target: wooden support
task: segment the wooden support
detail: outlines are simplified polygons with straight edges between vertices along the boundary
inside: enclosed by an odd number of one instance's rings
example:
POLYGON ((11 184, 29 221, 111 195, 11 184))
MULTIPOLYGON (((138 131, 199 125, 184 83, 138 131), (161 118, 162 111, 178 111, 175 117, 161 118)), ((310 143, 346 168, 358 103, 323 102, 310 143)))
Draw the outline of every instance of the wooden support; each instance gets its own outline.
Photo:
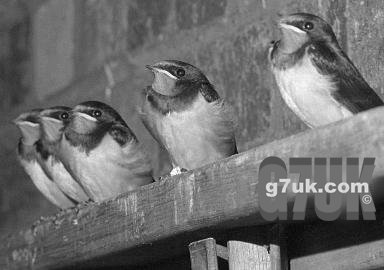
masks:
POLYGON ((229 261, 228 259, 229 266, 229 270, 271 270, 271 258, 266 247, 244 242, 236 241, 228 241, 228 247, 229 261))
MULTIPOLYGON (((379 178, 384 176, 384 108, 378 108, 357 115, 347 120, 321 128, 307 131, 239 154, 195 170, 145 186, 137 190, 120 196, 113 200, 69 210, 41 221, 29 229, 1 239, 0 254, 0 269, 22 269, 30 266, 34 269, 46 269, 50 268, 110 266, 117 265, 132 266, 151 263, 178 255, 185 254, 187 245, 196 238, 201 239, 202 232, 213 231, 266 224, 265 220, 261 217, 257 196, 258 172, 260 163, 268 156, 278 156, 286 160, 290 157, 311 157, 315 156, 326 157, 376 157, 376 164, 373 181, 369 184, 374 185, 379 178)), ((308 209, 307 217, 314 219, 313 209, 308 209)), ((287 194, 290 202, 295 199, 295 194, 287 194)))
POLYGON ((284 225, 278 223, 278 224, 273 225, 270 232, 270 242, 269 251, 271 259, 271 270, 288 270, 288 265, 287 244, 286 233, 284 229, 284 225))
POLYGON ((194 242, 189 245, 189 249, 191 262, 191 270, 218 270, 217 254, 216 247, 216 241, 212 238, 208 238, 206 239, 194 242))
POLYGON ((290 246, 290 269, 295 270, 312 269, 316 270, 331 269, 384 269, 384 236, 383 211, 379 212, 376 221, 353 221, 321 222, 319 221, 308 224, 298 224, 290 227, 287 233, 290 246))
POLYGON ((313 270, 334 269, 384 269, 384 239, 370 242, 333 250, 327 251, 298 258, 292 259, 290 263, 291 267, 290 270, 304 270, 309 269, 313 270))
POLYGON ((228 261, 229 266, 229 270, 250 270, 252 269, 261 270, 282 269, 275 266, 280 265, 280 252, 277 252, 275 247, 272 252, 268 252, 267 246, 260 246, 255 244, 238 241, 228 241, 228 248, 216 244, 216 241, 212 238, 208 238, 191 243, 189 246, 191 265, 191 270, 218 270, 218 266, 217 257, 220 257, 228 261), (271 268, 273 264, 275 268, 271 268))
POLYGON ((228 249, 225 247, 218 244, 216 246, 217 255, 218 257, 228 261, 229 257, 228 253, 228 249))

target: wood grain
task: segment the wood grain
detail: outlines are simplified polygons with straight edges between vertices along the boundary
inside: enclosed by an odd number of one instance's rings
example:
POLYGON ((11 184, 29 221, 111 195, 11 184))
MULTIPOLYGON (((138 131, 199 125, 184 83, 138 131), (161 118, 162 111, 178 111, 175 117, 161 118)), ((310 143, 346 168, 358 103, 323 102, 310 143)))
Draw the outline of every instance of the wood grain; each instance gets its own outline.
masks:
POLYGON ((289 262, 287 252, 287 236, 286 234, 284 225, 278 223, 274 225, 273 225, 270 232, 270 237, 269 252, 271 259, 271 270, 287 270, 289 269, 288 265, 289 262))
POLYGON ((218 270, 217 254, 216 247, 216 241, 212 238, 208 238, 202 240, 196 241, 190 244, 189 248, 191 263, 191 270, 218 270))
MULTIPOLYGON (((123 260, 102 260, 104 265, 149 263, 186 252, 188 243, 201 239, 200 231, 234 228, 243 226, 265 224, 259 213, 256 185, 259 165, 267 156, 278 156, 285 159, 289 157, 376 157, 375 179, 384 175, 384 122, 384 109, 380 108, 356 116, 348 120, 318 129, 309 131, 250 150, 229 158, 190 172, 152 184, 109 201, 78 208, 41 221, 29 229, 7 237, 3 237, 0 249, 0 269, 19 269, 23 268, 44 269, 60 268, 78 265, 84 266, 101 265, 99 258, 120 254, 123 260)), ((294 197, 291 193, 290 200, 294 197)))
POLYGON ((270 256, 266 247, 261 246, 249 243, 238 241, 228 241, 229 266, 229 270, 271 270, 271 260, 270 256))
POLYGON ((377 240, 375 241, 338 249, 293 259, 290 263, 292 270, 298 270, 311 269, 315 270, 330 269, 328 270, 337 269, 383 269, 384 265, 384 240, 377 240))

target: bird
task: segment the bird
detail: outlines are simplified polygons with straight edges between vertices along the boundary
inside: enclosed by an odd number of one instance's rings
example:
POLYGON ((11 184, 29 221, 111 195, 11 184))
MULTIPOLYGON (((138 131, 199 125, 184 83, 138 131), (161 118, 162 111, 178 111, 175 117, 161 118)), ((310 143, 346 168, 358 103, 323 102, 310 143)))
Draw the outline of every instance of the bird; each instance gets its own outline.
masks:
POLYGON ((202 71, 188 63, 176 60, 165 60, 152 65, 145 66, 155 75, 152 84, 141 91, 141 105, 139 109, 139 114, 144 125, 161 146, 168 152, 173 168, 169 175, 176 175, 205 165, 237 153, 235 134, 236 121, 232 106, 222 99, 202 71))
POLYGON ((86 202, 90 199, 80 184, 75 180, 64 166, 58 156, 58 151, 64 127, 68 121, 71 108, 63 106, 55 106, 41 111, 38 118, 40 123, 41 131, 41 138, 37 144, 37 151, 40 153, 39 158, 39 162, 46 173, 58 186, 63 192, 77 203, 86 202))
POLYGON ((92 200, 98 202, 113 198, 122 193, 136 189, 139 187, 153 182, 151 162, 143 147, 133 132, 118 113, 118 112, 108 105, 99 101, 86 101, 76 106, 71 110, 68 122, 64 129, 63 136, 60 144, 59 157, 74 177, 83 187, 92 200))
POLYGON ((279 41, 274 42, 269 51, 269 59, 276 82, 283 98, 290 109, 309 127, 313 128, 329 124, 349 117, 360 112, 383 105, 383 101, 369 85, 347 55, 340 46, 331 26, 324 20, 316 15, 305 13, 296 13, 284 17, 278 22, 283 36, 279 41))
POLYGON ((41 131, 38 119, 39 113, 43 110, 39 109, 35 109, 28 112, 23 113, 20 115, 13 121, 20 131, 22 136, 19 140, 17 151, 17 156, 20 163, 35 185, 38 190, 53 204, 62 209, 66 209, 75 206, 74 202, 63 193, 57 185, 45 172, 38 161, 39 152, 38 154, 36 145, 41 138, 41 131))

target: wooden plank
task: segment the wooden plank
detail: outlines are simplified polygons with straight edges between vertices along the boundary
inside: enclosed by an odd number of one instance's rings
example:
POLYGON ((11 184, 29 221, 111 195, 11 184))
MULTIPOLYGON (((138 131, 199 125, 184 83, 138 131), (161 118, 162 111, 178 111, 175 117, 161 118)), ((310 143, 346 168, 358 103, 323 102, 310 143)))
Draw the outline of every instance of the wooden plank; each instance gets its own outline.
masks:
POLYGON ((313 270, 334 269, 360 269, 383 269, 384 265, 384 239, 370 242, 339 249, 324 252, 317 254, 310 255, 298 258, 292 259, 290 263, 292 270, 304 270, 309 269, 313 270))
POLYGON ((228 247, 229 261, 228 259, 229 266, 229 270, 271 270, 271 258, 266 247, 254 244, 238 241, 228 241, 228 247))
POLYGON ((217 256, 223 259, 228 261, 229 257, 228 256, 228 251, 227 247, 222 246, 217 244, 216 246, 217 256))
MULTIPOLYGON (((298 157, 311 156, 333 157, 337 156, 376 157, 375 179, 380 176, 384 176, 384 130, 384 110, 380 108, 356 116, 345 121, 322 128, 309 131, 244 152, 229 158, 190 172, 152 184, 109 201, 71 210, 41 222, 30 229, 2 239, 3 244, 0 248, 0 269, 16 269, 33 265, 34 269, 56 268, 77 265, 101 265, 97 258, 122 253, 121 260, 103 260, 105 265, 123 264, 130 265, 153 262, 177 254, 187 252, 186 248, 188 243, 202 238, 201 230, 214 230, 226 228, 235 228, 247 225, 266 224, 260 216, 256 188, 259 165, 267 157, 273 155, 281 157, 298 157)), ((290 199, 295 197, 291 194, 290 199)))
POLYGON ((190 244, 189 248, 191 263, 191 270, 218 270, 217 254, 216 249, 216 241, 212 238, 208 238, 202 240, 196 241, 190 244))
POLYGON ((290 259, 291 269, 384 269, 384 239, 383 210, 377 213, 377 221, 346 221, 328 222, 318 221, 307 224, 296 224, 288 229, 287 233, 291 260, 290 259))

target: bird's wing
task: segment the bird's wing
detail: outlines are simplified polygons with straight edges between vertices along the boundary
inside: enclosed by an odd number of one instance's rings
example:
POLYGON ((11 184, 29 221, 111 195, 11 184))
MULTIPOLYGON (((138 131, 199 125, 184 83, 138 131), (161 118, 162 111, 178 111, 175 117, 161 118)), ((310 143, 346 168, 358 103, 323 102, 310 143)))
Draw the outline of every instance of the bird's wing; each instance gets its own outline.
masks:
POLYGON ((368 84, 348 57, 341 49, 328 46, 324 43, 316 43, 310 45, 307 52, 313 64, 315 65, 319 72, 325 75, 329 75, 334 79, 337 84, 338 88, 332 95, 337 101, 341 103, 349 110, 354 113, 356 113, 376 107, 384 104, 380 97, 376 93, 368 84))
POLYGON ((199 90, 202 95, 206 101, 210 103, 219 99, 220 98, 218 94, 214 88, 211 84, 210 84, 205 83, 201 85, 199 90))
POLYGON ((236 127, 237 122, 235 118, 232 106, 231 106, 223 100, 222 100, 217 92, 211 84, 207 84, 203 83, 200 87, 199 91, 206 101, 212 105, 216 112, 214 115, 220 116, 220 120, 215 123, 216 128, 217 136, 221 137, 220 143, 217 147, 225 156, 229 156, 238 153, 235 139, 234 135, 234 131, 236 127))
POLYGON ((137 179, 142 178, 146 181, 150 179, 153 183, 151 162, 144 149, 132 131, 126 126, 116 124, 110 128, 109 133, 114 140, 124 149, 125 156, 121 156, 122 160, 120 166, 128 168, 132 173, 134 173, 137 179))
POLYGON ((141 100, 142 104, 138 109, 139 116, 142 122, 145 127, 156 141, 157 141, 159 145, 165 149, 165 147, 161 139, 161 135, 160 135, 156 125, 156 116, 158 113, 153 110, 150 105, 147 99, 147 94, 145 90, 144 89, 141 96, 141 100))
POLYGON ((115 141, 121 146, 125 145, 126 143, 132 139, 134 139, 136 140, 135 136, 131 130, 126 126, 124 126, 120 124, 114 124, 109 130, 108 132, 115 141))
POLYGON ((217 109, 217 111, 220 116, 220 120, 215 125, 215 132, 219 140, 217 140, 218 145, 217 146, 218 150, 223 153, 227 157, 238 153, 237 148, 235 136, 235 132, 237 125, 237 121, 235 116, 233 107, 224 100, 220 99, 216 101, 214 105, 217 109))

